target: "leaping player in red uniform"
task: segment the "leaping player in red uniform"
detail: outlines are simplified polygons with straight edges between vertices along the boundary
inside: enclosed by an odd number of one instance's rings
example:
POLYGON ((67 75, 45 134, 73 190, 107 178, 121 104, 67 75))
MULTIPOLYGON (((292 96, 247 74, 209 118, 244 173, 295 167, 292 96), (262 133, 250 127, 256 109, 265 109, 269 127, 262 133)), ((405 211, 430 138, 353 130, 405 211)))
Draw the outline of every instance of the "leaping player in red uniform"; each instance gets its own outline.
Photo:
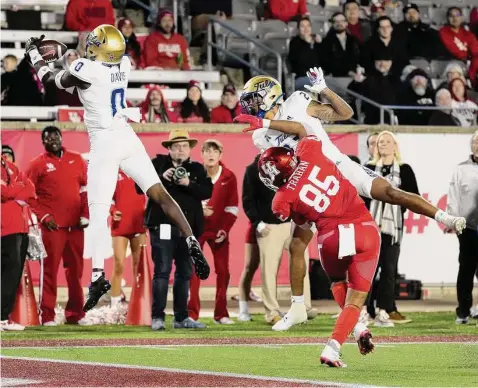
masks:
POLYGON ((357 325, 361 310, 371 286, 378 261, 380 246, 380 233, 370 213, 359 196, 355 187, 343 176, 334 163, 325 156, 322 150, 322 143, 316 136, 307 136, 299 142, 296 152, 287 147, 270 147, 259 158, 259 176, 266 186, 277 191, 272 204, 272 209, 279 219, 292 219, 300 228, 313 231, 317 229, 321 262, 332 283, 331 287, 334 298, 342 309, 332 334, 320 357, 320 362, 331 367, 346 367, 340 357, 340 348, 353 329, 361 353, 365 355, 373 350, 372 334, 364 325, 357 325))

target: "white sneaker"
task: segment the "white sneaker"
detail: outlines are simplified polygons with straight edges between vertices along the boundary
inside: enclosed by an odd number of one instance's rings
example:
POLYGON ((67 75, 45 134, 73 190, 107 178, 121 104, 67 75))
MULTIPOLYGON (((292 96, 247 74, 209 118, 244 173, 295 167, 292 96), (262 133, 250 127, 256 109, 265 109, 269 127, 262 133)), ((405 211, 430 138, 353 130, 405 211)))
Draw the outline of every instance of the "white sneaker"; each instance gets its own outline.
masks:
POLYGON ((85 317, 81 319, 77 322, 78 325, 83 326, 89 326, 93 325, 93 322, 92 321, 87 319, 85 317))
POLYGON ((11 321, 7 320, 3 321, 1 321, 1 325, 2 331, 24 331, 25 327, 21 325, 11 321))
POLYGON ((367 308, 363 309, 362 309, 360 314, 358 322, 366 326, 368 326, 373 320, 368 313, 366 309, 367 308))
POLYGON ((261 303, 263 302, 262 298, 258 295, 252 290, 251 289, 249 296, 250 300, 256 302, 261 303))
POLYGON ((341 359, 340 350, 340 344, 336 340, 330 339, 321 354, 320 359, 321 364, 325 364, 331 367, 348 367, 341 359))
POLYGON ((394 327, 394 324, 391 320, 390 322, 389 316, 386 312, 385 310, 379 310, 379 312, 376 317, 375 319, 374 326, 377 327, 394 327))
POLYGON ((305 305, 301 304, 293 303, 290 309, 287 314, 272 327, 272 331, 285 331, 289 330, 292 326, 297 325, 303 323, 307 321, 307 313, 305 305))
POLYGON ((236 323, 228 317, 224 317, 219 320, 215 320, 215 323, 220 324, 228 325, 232 325, 236 323))
POLYGON ((252 318, 250 314, 248 313, 240 313, 237 318, 238 321, 245 322, 252 321, 252 318))
POLYGON ((476 306, 471 308, 470 311, 470 316, 474 319, 478 319, 478 303, 476 306))
POLYGON ((56 322, 54 321, 48 321, 46 322, 45 322, 41 325, 45 326, 50 327, 58 326, 56 322))
POLYGON ((457 317, 455 321, 455 322, 457 325, 464 324, 468 324, 469 320, 469 317, 462 318, 458 317, 457 317))

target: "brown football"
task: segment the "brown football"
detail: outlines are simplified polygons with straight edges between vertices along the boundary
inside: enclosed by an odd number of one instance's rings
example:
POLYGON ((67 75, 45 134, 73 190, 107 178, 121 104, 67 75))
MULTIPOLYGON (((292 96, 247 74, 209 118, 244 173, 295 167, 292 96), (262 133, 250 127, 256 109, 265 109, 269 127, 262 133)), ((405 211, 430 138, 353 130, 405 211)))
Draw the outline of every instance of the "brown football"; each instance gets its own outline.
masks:
POLYGON ((67 46, 64 44, 55 40, 43 40, 38 47, 39 52, 43 59, 48 63, 54 62, 63 57, 63 56, 67 50, 67 46))

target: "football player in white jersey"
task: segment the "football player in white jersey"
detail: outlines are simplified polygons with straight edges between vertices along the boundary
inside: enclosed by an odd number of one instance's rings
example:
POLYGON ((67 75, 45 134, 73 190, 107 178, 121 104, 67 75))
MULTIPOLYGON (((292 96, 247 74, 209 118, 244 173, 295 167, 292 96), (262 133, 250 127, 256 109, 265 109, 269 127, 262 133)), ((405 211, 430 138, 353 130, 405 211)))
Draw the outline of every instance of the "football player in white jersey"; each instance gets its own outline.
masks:
POLYGON ((55 85, 60 89, 66 89, 71 92, 76 88, 85 110, 84 120, 89 134, 90 148, 87 178, 87 189, 90 218, 89 226, 93 249, 92 260, 93 272, 87 300, 83 311, 88 311, 96 305, 101 296, 107 292, 111 286, 104 276, 104 264, 105 254, 102 250, 101 240, 109 238, 107 222, 119 168, 132 178, 149 198, 157 203, 171 220, 176 224, 186 238, 191 258, 199 278, 206 279, 209 275, 210 269, 197 241, 182 211, 163 186, 142 143, 126 120, 140 121, 140 113, 138 108, 126 108, 126 90, 131 67, 130 59, 125 54, 125 41, 120 31, 113 26, 104 24, 97 27, 88 35, 85 57, 75 60, 68 69, 53 73, 39 53, 38 46, 45 36, 29 39, 26 44, 26 51, 43 85, 55 85))
MULTIPOLYGON (((353 114, 352 108, 342 99, 327 87, 321 69, 313 68, 307 73, 312 86, 305 86, 308 90, 319 95, 328 101, 326 105, 312 99, 310 95, 301 91, 297 91, 284 101, 282 87, 274 78, 267 76, 256 76, 249 80, 244 87, 240 100, 243 111, 248 113, 237 116, 234 121, 251 124, 243 131, 253 131, 253 143, 261 150, 274 146, 290 147, 295 150, 300 138, 310 135, 318 137, 323 143, 323 153, 335 163, 341 172, 357 189, 360 195, 396 205, 403 206, 414 212, 434 219, 460 234, 466 226, 464 217, 454 217, 437 208, 418 195, 406 192, 393 187, 391 183, 368 169, 354 162, 350 158, 339 151, 329 138, 322 125, 320 120, 330 122, 348 120, 353 114)), ((291 254, 291 266, 290 277, 292 293, 292 306, 288 313, 274 326, 272 330, 287 330, 292 326, 306 321, 307 316, 303 302, 303 281, 305 274, 304 252, 312 238, 314 233, 309 225, 294 229, 290 250, 291 254)), ((265 184, 269 185, 268 181, 261 178, 265 184)), ((268 172, 273 174, 274 170, 268 172)), ((270 177, 272 182, 274 177, 270 177)))

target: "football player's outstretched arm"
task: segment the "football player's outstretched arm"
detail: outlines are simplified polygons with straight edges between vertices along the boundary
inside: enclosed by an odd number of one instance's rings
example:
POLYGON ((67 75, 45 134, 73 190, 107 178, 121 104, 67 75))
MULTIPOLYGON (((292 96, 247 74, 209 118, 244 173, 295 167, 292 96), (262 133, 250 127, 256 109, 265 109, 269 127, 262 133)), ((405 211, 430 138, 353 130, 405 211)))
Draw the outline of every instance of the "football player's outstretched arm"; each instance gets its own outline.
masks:
POLYGON ((25 49, 27 54, 39 77, 44 86, 50 86, 55 85, 60 89, 67 89, 73 87, 78 87, 82 89, 89 88, 90 84, 76 77, 66 70, 61 70, 58 72, 54 72, 49 68, 47 64, 43 59, 38 50, 38 46, 45 36, 43 35, 39 38, 31 38, 27 41, 25 49))
POLYGON ((253 131, 257 129, 264 128, 268 128, 283 132, 284 133, 297 136, 300 138, 307 137, 307 132, 304 126, 300 122, 283 120, 274 120, 262 119, 251 115, 243 114, 240 115, 235 117, 233 122, 243 123, 247 123, 251 125, 243 130, 243 132, 253 131))
POLYGON ((307 113, 311 116, 315 117, 321 120, 330 122, 339 121, 344 121, 350 119, 353 115, 353 110, 348 103, 343 100, 343 99, 330 89, 326 87, 320 94, 326 98, 331 104, 323 104, 319 102, 315 101, 311 101, 307 109, 307 113))

